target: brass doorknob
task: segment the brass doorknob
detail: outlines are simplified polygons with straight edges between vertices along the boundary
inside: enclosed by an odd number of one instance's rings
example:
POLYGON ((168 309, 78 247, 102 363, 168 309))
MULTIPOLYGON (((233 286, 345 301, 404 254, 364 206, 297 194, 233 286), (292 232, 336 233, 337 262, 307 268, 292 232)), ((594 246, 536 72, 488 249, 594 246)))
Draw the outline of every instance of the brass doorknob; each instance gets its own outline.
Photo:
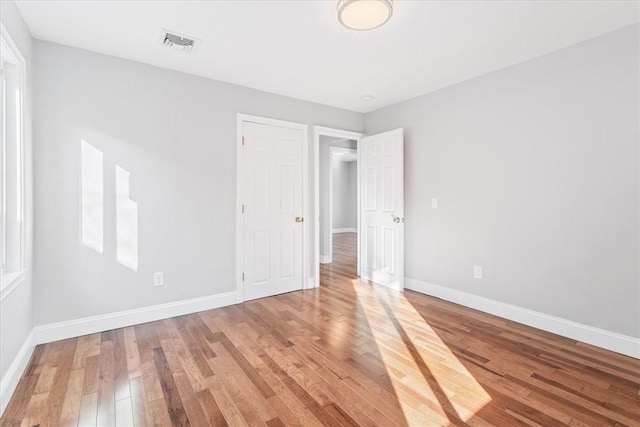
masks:
POLYGON ((295 221, 298 223, 302 223, 304 219, 302 218, 304 217, 296 217, 295 221))

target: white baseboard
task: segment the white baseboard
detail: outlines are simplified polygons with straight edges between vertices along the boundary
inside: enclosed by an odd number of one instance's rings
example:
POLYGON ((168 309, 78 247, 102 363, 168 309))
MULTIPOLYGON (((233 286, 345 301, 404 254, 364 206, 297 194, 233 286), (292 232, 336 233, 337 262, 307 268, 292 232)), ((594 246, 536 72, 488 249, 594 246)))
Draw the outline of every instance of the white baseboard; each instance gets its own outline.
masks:
POLYGON ((0 382, 0 415, 1 417, 13 394, 22 375, 25 370, 32 355, 36 344, 34 331, 32 331, 27 337, 24 343, 20 349, 0 382))
POLYGON ((455 303, 500 317, 583 342, 622 354, 635 358, 640 360, 640 339, 582 324, 576 322, 494 300, 407 277, 405 281, 405 288, 455 303))
POLYGON ((306 287, 302 288, 305 289, 312 289, 316 287, 316 281, 314 276, 310 276, 312 277, 308 277, 307 280, 306 287))
POLYGON ((332 262, 332 257, 330 256, 324 255, 320 255, 319 260, 320 263, 323 264, 328 264, 332 262))
POLYGON ((36 342, 40 344, 95 333, 134 325, 207 310, 237 304, 237 290, 226 293, 157 305, 84 318, 38 326, 34 328, 36 342))
POLYGON ((332 232, 333 234, 342 233, 356 233, 358 229, 354 228, 339 228, 337 229, 333 229, 332 232))

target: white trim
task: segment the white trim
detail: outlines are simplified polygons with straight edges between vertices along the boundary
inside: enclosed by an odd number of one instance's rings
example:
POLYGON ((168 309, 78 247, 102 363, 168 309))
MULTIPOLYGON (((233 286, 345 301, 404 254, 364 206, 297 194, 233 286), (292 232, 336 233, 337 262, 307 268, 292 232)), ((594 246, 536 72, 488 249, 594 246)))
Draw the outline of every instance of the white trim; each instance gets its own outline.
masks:
MULTIPOLYGON (((319 155, 320 135, 354 140, 358 143, 361 138, 366 135, 363 133, 355 132, 325 127, 319 126, 313 126, 313 143, 314 157, 313 161, 314 177, 314 244, 313 267, 314 287, 318 287, 320 282, 320 264, 330 263, 332 258, 330 254, 321 258, 320 253, 320 198, 319 191, 320 187, 319 182, 319 155), (322 261, 328 259, 328 263, 322 261)), ((360 208, 359 199, 359 184, 358 187, 358 222, 359 220, 359 212, 360 208)), ((360 249, 360 242, 358 238, 358 254, 360 249)), ((360 270, 358 263, 357 270, 358 275, 360 270)))
MULTIPOLYGON (((24 115, 25 107, 26 73, 26 62, 20 50, 13 40, 9 32, 4 25, 0 21, 0 45, 4 45, 4 49, 0 46, 9 62, 13 63, 19 67, 20 111, 20 127, 19 132, 20 138, 17 149, 19 153, 20 185, 19 191, 20 193, 20 255, 19 266, 17 274, 20 277, 24 273, 26 261, 26 226, 27 222, 26 201, 26 189, 27 183, 26 179, 25 146, 25 119, 24 115)), ((24 280, 18 277, 19 283, 14 282, 15 277, 12 273, 0 278, 0 290, 2 293, 1 300, 5 297, 24 280), (9 281, 5 282, 7 276, 11 276, 9 281)), ((5 193, 4 189, 0 189, 0 210, 5 209, 5 193)), ((4 139, 5 135, 1 135, 0 146, 4 150, 4 139)), ((2 155, 2 169, 5 169, 6 156, 2 155)), ((2 236, 6 236, 6 230, 3 230, 2 236)), ((6 126, 2 126, 3 132, 6 130, 6 126)), ((0 259, 0 264, 4 263, 4 259, 0 259)), ((0 226, 4 228, 5 224, 3 222, 0 226)), ((7 185, 4 180, 2 185, 7 185)))
MULTIPOLYGON (((310 214, 309 209, 309 126, 305 124, 306 125, 300 125, 303 132, 302 163, 302 182, 303 194, 302 198, 303 208, 303 218, 307 218, 307 221, 303 223, 303 239, 302 276, 303 278, 307 278, 308 274, 307 273, 310 254, 309 248, 310 224, 309 218, 310 214)), ((303 284, 302 289, 310 289, 308 282, 307 280, 303 284)))
POLYGON ((26 338, 24 343, 20 349, 0 382, 0 417, 3 414, 17 386, 19 381, 27 367, 36 345, 33 329, 26 338))
POLYGON ((345 233, 357 233, 357 228, 337 228, 339 229, 334 229, 332 230, 332 234, 345 233))
POLYGON ((12 56, 8 58, 14 62, 18 62, 20 65, 24 66, 26 62, 20 50, 15 43, 12 38, 9 32, 4 25, 5 24, 0 23, 0 34, 7 45, 9 52, 12 56))
POLYGON ((438 285, 433 284, 410 278, 405 276, 405 288, 445 300, 500 317, 520 323, 609 350, 635 358, 640 360, 640 339, 605 330, 554 316, 509 304, 438 285))
POLYGON ((14 273, 8 273, 2 276, 2 287, 0 290, 0 302, 9 296, 12 292, 15 289, 22 283, 23 283, 26 277, 26 270, 22 270, 22 271, 14 273))
MULTIPOLYGON (((242 193, 243 171, 242 143, 243 131, 243 123, 248 122, 300 130, 302 134, 302 190, 303 218, 309 218, 308 198, 309 174, 308 167, 309 161, 308 152, 309 128, 307 124, 298 123, 263 117, 237 113, 237 123, 236 190, 237 207, 236 212, 236 282, 238 303, 244 302, 244 289, 242 279, 243 251, 242 206, 243 200, 242 193)), ((303 222, 302 245, 302 282, 299 289, 307 289, 309 284, 305 281, 308 260, 309 220, 303 222)))
POLYGON ((319 258, 319 263, 322 264, 328 264, 332 263, 332 257, 327 255, 320 255, 319 258))
POLYGON ((36 342, 40 344, 134 325, 193 313, 236 304, 237 300, 237 291, 224 293, 203 297, 162 304, 100 315, 34 327, 36 342))
MULTIPOLYGON (((333 233, 331 232, 333 229, 333 218, 334 208, 333 204, 334 190, 334 175, 333 171, 334 161, 331 152, 330 144, 328 150, 328 161, 326 166, 328 170, 324 172, 328 175, 328 196, 324 201, 326 204, 326 208, 328 215, 326 218, 326 232, 328 235, 328 252, 325 256, 332 260, 333 255, 333 233)), ((322 203, 321 201, 320 208, 323 207, 322 203)), ((318 223, 320 226, 320 219, 318 223)))
POLYGON ((243 248, 242 244, 243 238, 243 230, 241 218, 242 212, 242 202, 241 198, 243 182, 243 170, 240 166, 243 162, 242 152, 243 138, 243 121, 240 114, 237 115, 236 144, 236 254, 235 258, 236 266, 236 277, 237 303, 243 302, 243 296, 242 257, 243 248))

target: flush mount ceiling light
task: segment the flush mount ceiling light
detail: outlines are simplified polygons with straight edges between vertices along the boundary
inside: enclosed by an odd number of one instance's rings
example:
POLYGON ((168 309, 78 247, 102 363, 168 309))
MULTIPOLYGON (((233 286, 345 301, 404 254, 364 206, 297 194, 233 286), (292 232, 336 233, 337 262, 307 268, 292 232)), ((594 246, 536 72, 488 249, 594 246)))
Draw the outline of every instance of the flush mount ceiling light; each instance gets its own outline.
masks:
POLYGON ((386 23, 391 18, 393 11, 392 0, 338 0, 338 18, 341 24, 346 27, 353 30, 361 31, 374 29, 379 27, 386 23))

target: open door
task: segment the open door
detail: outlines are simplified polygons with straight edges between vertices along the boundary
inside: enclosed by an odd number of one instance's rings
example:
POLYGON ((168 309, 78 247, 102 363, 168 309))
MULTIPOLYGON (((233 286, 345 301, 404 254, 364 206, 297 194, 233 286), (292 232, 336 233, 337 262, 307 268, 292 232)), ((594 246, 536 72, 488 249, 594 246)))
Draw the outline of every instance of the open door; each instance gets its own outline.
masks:
POLYGON ((358 237, 360 245, 359 255, 360 277, 402 291, 404 287, 404 177, 403 148, 403 129, 397 129, 383 133, 362 138, 359 143, 359 190, 361 199, 359 229, 358 237))

